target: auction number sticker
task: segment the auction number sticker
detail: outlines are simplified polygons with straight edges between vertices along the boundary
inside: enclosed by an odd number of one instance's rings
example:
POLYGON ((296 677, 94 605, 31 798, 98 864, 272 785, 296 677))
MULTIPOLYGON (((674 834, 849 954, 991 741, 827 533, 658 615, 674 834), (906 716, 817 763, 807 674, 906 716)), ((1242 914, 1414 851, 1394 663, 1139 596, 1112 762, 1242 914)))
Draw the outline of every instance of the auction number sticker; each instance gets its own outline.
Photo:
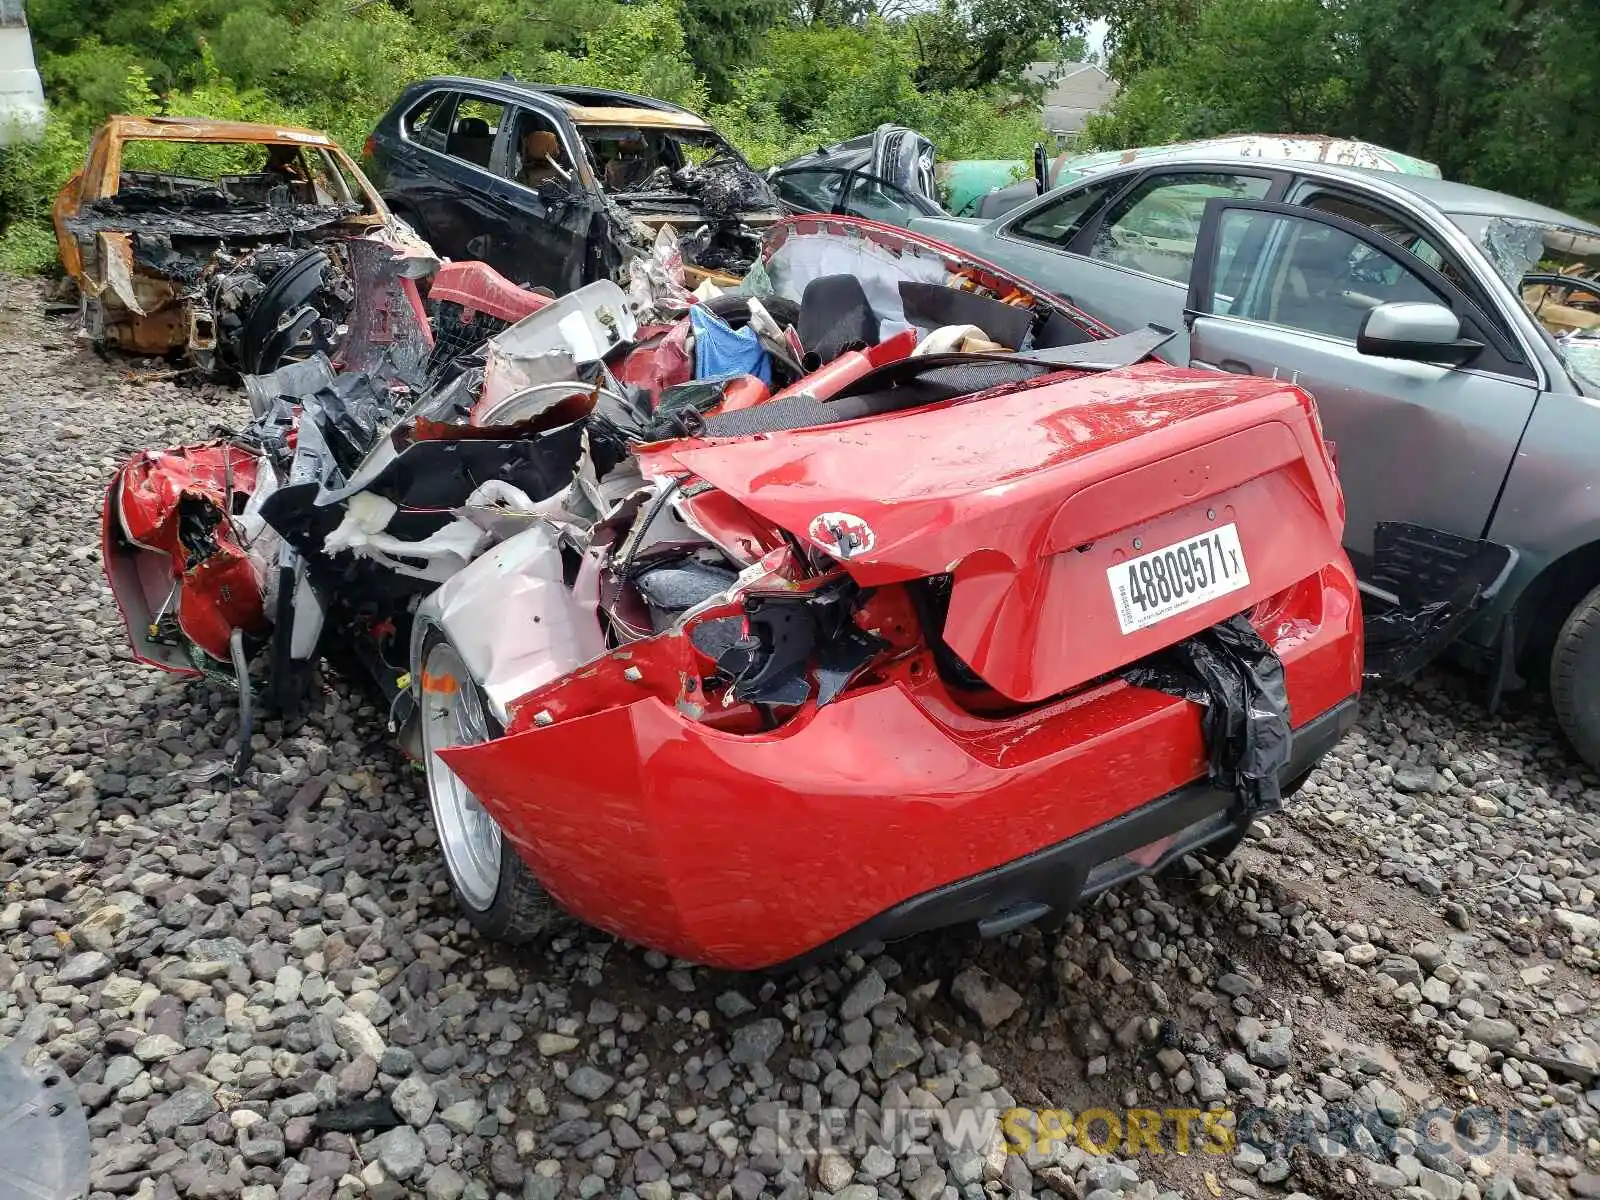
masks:
POLYGON ((1230 523, 1185 541, 1120 562, 1106 571, 1122 634, 1130 634, 1248 586, 1249 577, 1236 525, 1230 523))

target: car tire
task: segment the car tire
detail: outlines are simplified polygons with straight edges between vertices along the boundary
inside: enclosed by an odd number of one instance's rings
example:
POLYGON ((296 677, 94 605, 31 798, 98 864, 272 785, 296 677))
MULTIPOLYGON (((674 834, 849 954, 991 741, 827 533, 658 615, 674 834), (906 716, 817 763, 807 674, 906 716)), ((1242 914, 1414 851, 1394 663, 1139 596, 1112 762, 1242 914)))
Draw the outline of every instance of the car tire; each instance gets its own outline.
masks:
POLYGON ((1600 769, 1600 587, 1596 587, 1576 605, 1564 622, 1555 640, 1550 664, 1549 683, 1552 702, 1559 725, 1582 759, 1592 767, 1600 769))
POLYGON ((457 652, 439 628, 428 629, 413 670, 418 679, 451 679, 451 686, 436 695, 424 692, 418 720, 430 807, 450 887, 463 914, 479 933, 490 939, 515 945, 527 943, 543 935, 559 916, 553 901, 518 855, 490 815, 436 755, 436 751, 454 745, 473 745, 504 733, 457 652))

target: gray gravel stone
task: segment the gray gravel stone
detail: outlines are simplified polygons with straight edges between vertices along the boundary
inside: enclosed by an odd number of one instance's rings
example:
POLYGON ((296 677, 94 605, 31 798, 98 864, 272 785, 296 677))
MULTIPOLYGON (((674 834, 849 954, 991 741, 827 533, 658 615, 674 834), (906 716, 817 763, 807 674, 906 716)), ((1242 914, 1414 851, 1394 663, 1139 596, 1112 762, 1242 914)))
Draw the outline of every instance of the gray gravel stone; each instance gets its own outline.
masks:
POLYGON ((377 1160, 391 1177, 403 1182, 412 1178, 421 1171, 426 1162, 426 1150, 422 1140, 409 1126, 400 1126, 379 1135, 371 1145, 377 1160))
MULTIPOLYGON (((930 1200, 1030 1193, 1148 1200, 1193 1194, 1193 1159, 1090 1157, 1071 1139, 1031 1158, 970 1148, 848 1145, 830 1192, 816 1162, 780 1149, 778 1112, 811 1116, 830 1104, 871 1126, 886 1111, 971 1106, 1262 1107, 1289 1117, 1372 1106, 1385 1125, 1403 1132, 1426 1100, 1487 1087, 1519 1110, 1549 1113, 1574 1147, 1600 1139, 1590 981, 1600 970, 1600 791, 1558 742, 1543 702, 1514 697, 1488 718, 1477 689, 1448 671, 1365 690, 1359 722, 1282 809, 1258 820, 1244 849, 1225 862, 1197 861, 1189 880, 1130 880, 1049 930, 1025 929, 986 943, 929 938, 898 961, 874 946, 786 975, 735 977, 692 967, 569 924, 547 945, 508 954, 470 932, 446 885, 417 771, 389 748, 386 707, 329 668, 297 720, 257 708, 255 762, 241 781, 205 769, 231 761, 239 718, 231 689, 168 676, 133 663, 99 563, 99 506, 110 471, 134 449, 203 439, 213 422, 239 429, 247 418, 237 389, 126 380, 135 363, 82 354, 67 325, 40 318, 36 285, 10 280, 0 292, 0 417, 0 561, 7 573, 5 646, 25 655, 0 732, 0 1036, 45 1044, 91 1112, 97 1200, 289 1200, 613 1196, 805 1200, 811 1192, 930 1200), (406 1127, 374 1135, 323 1132, 314 1122, 386 1093, 406 1127)), ((1321 1183, 1427 1200, 1469 1200, 1446 1158, 1367 1162, 1376 1142, 1329 1164, 1321 1183)), ((1471 1184, 1490 1200, 1594 1194, 1578 1156, 1551 1155, 1471 1184)), ((1270 1157, 1250 1176, 1217 1170, 1225 1193, 1270 1195, 1287 1163, 1270 1157)))
POLYGON ((745 1066, 765 1064, 784 1041, 784 1023, 775 1018, 764 1018, 740 1027, 734 1032, 728 1056, 731 1061, 745 1066))
POLYGON ((958 974, 951 985, 951 996, 975 1015, 986 1029, 993 1029, 1008 1019, 1022 1006, 1022 997, 1016 990, 977 967, 970 967, 958 974))
POLYGON ((869 969, 854 982, 840 1005, 839 1016, 841 1021, 848 1022, 863 1018, 883 999, 887 992, 887 985, 877 971, 869 969))
POLYGON ((565 1084, 568 1090, 586 1100, 593 1101, 599 1100, 611 1090, 615 1082, 612 1076, 586 1064, 574 1070, 568 1077, 565 1084))
POLYGON ((1465 1032, 1468 1038, 1492 1049, 1502 1051, 1511 1049, 1520 1036, 1517 1026, 1509 1020, 1485 1017, 1479 1017, 1469 1022, 1465 1032))
POLYGON ((437 1097, 431 1085, 421 1077, 413 1076, 402 1080, 396 1085, 391 1095, 391 1102, 397 1114, 413 1127, 420 1128, 429 1123, 437 1104, 437 1097))
POLYGON ((146 1126, 154 1137, 159 1138, 171 1136, 178 1127, 201 1124, 220 1109, 216 1101, 209 1092, 196 1088, 185 1088, 150 1109, 145 1119, 146 1126))

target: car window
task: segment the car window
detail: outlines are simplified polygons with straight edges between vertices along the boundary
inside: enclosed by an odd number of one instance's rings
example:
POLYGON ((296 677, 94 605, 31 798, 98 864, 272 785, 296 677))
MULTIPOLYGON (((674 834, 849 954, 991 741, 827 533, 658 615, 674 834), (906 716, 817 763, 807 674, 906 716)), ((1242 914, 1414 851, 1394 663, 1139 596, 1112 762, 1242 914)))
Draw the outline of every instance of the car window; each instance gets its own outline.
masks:
POLYGON ((1438 245, 1411 226, 1379 208, 1361 202, 1349 196, 1333 193, 1320 193, 1305 200, 1305 207, 1318 211, 1333 213, 1364 225, 1390 239, 1430 266, 1450 277, 1455 273, 1448 269, 1446 257, 1438 245))
POLYGON ((1067 194, 1041 207, 1014 224, 1009 231, 1013 236, 1063 249, 1110 195, 1120 186, 1120 181, 1105 181, 1067 194))
POLYGON ((1451 305, 1451 301, 1392 256, 1344 231, 1313 219, 1247 210, 1224 211, 1217 231, 1220 240, 1234 244, 1235 254, 1228 269, 1219 266, 1216 311, 1238 317, 1354 341, 1369 310, 1383 303, 1421 302, 1451 305))
POLYGON ((796 208, 811 211, 832 212, 839 200, 843 186, 844 177, 839 171, 796 171, 779 175, 775 182, 780 199, 796 208))
POLYGON ((571 186, 573 175, 572 163, 562 143, 557 127, 548 116, 529 110, 519 110, 506 153, 508 158, 504 168, 504 175, 525 187, 538 191, 553 189, 564 191, 571 186))
MULTIPOLYGON (((1214 198, 1263 199, 1271 189, 1272 179, 1263 176, 1185 172, 1149 176, 1106 213, 1087 252, 1091 258, 1181 283, 1188 283, 1205 203, 1214 198)), ((1237 244, 1231 243, 1225 231, 1222 237, 1222 261, 1219 265, 1219 279, 1237 244)))
POLYGON ((1474 304, 1500 331, 1508 341, 1515 341, 1510 326, 1499 313, 1494 302, 1475 277, 1437 241, 1400 217, 1375 204, 1368 203, 1346 193, 1316 192, 1302 202, 1305 207, 1338 215, 1362 224, 1401 246, 1422 262, 1436 270, 1471 299, 1474 304))
POLYGON ((844 211, 850 215, 902 226, 912 217, 922 211, 903 190, 894 185, 872 177, 857 175, 851 179, 844 211))
POLYGON ((500 103, 463 95, 457 103, 445 149, 447 155, 488 170, 496 136, 505 114, 505 106, 500 103))
POLYGON ((404 134, 409 140, 436 150, 443 151, 448 134, 455 98, 453 93, 440 92, 431 94, 405 114, 401 121, 404 134))

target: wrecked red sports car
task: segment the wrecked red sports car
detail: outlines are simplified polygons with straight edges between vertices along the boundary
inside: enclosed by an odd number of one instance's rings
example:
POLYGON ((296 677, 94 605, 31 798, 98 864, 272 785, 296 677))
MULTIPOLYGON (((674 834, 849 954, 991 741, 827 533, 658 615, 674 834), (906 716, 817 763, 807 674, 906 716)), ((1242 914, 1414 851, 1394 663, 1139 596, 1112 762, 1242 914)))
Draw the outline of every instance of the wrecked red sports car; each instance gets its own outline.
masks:
MULTIPOLYGON (((258 419, 244 434, 125 465, 107 500, 106 565, 140 655, 171 667, 213 669, 285 703, 328 638, 356 651, 390 701, 393 728, 422 762, 449 876, 465 912, 485 934, 520 941, 543 930, 557 907, 616 934, 701 963, 757 969, 837 946, 963 923, 1000 934, 1203 847, 1226 848, 1292 791, 1355 718, 1362 648, 1356 581, 1340 547, 1344 507, 1310 397, 1279 381, 1174 369, 1149 358, 1169 335, 1157 328, 1119 337, 1005 272, 922 237, 852 219, 798 218, 779 224, 741 294, 690 301, 655 263, 653 291, 595 283, 516 318, 514 298, 479 287, 498 334, 445 364, 337 375, 317 359, 247 382, 258 419), (254 595, 240 595, 241 562, 253 564, 254 595)), ((476 321, 469 289, 451 285, 450 323, 476 321)))

